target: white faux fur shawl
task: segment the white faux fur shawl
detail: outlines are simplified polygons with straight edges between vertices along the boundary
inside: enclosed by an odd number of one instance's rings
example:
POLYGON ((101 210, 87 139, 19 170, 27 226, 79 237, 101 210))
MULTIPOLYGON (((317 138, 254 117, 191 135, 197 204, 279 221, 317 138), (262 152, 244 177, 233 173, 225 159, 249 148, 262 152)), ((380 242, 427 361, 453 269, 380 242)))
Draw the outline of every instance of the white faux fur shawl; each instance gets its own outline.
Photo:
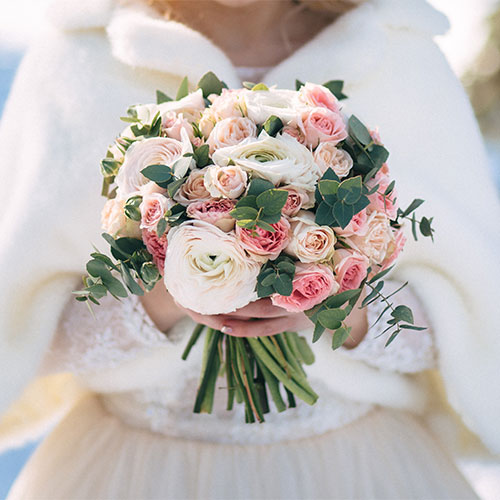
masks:
MULTIPOLYGON (((130 103, 152 101, 156 88, 172 93, 185 74, 194 84, 202 74, 211 69, 230 86, 240 85, 234 68, 223 52, 204 37, 180 24, 155 18, 151 13, 118 6, 111 0, 57 1, 51 12, 51 26, 25 57, 6 107, 0 131, 0 198, 2 202, 2 240, 0 244, 0 365, 2 369, 0 411, 4 411, 37 372, 37 368, 55 330, 62 307, 77 284, 93 242, 99 245, 100 185, 98 163, 111 139, 123 128, 118 118, 130 103)), ((321 83, 330 79, 346 80, 347 108, 372 126, 378 126, 391 155, 390 165, 396 176, 402 205, 418 195, 428 200, 422 211, 435 216, 436 242, 409 243, 397 271, 398 278, 409 279, 426 306, 439 349, 440 369, 451 405, 491 449, 500 453, 500 393, 499 374, 500 348, 498 294, 499 203, 488 173, 483 145, 470 107, 462 89, 431 37, 447 29, 447 20, 421 0, 370 0, 342 17, 264 77, 265 83, 292 88, 296 78, 321 83)), ((414 382, 398 374, 385 373, 352 363, 350 376, 336 379, 340 392, 350 380, 356 380, 355 398, 399 406, 414 382)), ((118 374, 96 380, 94 390, 117 390, 126 388, 135 374, 127 369, 118 374)), ((0 431, 5 437, 18 421, 11 414, 0 431)))

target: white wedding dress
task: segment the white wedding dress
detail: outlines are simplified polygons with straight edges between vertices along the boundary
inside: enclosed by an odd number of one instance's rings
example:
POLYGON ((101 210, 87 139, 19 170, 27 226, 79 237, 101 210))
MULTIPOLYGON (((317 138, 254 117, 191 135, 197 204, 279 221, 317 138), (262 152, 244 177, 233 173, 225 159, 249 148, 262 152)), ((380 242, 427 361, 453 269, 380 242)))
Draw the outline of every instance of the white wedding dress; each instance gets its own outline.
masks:
MULTIPOLYGON (((96 394, 83 399, 42 443, 20 475, 11 490, 8 499, 169 499, 194 498, 221 499, 363 498, 378 499, 399 498, 439 499, 476 498, 471 488, 417 417, 408 413, 349 400, 328 390, 322 365, 329 358, 319 357, 309 374, 310 383, 321 396, 313 407, 298 400, 297 407, 278 414, 273 408, 263 424, 245 424, 241 405, 231 412, 225 411, 225 386, 222 378, 216 395, 213 415, 193 414, 192 409, 200 371, 202 343, 197 344, 186 361, 181 361, 181 353, 194 324, 190 319, 181 320, 166 335, 156 328, 136 296, 119 302, 109 296, 91 314, 85 305, 72 300, 66 307, 56 339, 44 362, 43 371, 72 371, 84 382, 132 361, 142 352, 167 347, 171 350, 169 373, 162 384, 145 389, 96 394)), ((343 350, 343 354, 384 370, 413 373, 433 367, 435 354, 431 332, 404 332, 388 349, 384 348, 386 336, 378 337, 384 323, 380 321, 354 350, 343 350)), ((415 297, 405 289, 399 299, 412 306, 418 322, 424 320, 415 297)), ((326 333, 322 340, 313 346, 315 353, 331 350, 326 333)), ((368 322, 373 323, 379 312, 377 305, 368 308, 368 322)))

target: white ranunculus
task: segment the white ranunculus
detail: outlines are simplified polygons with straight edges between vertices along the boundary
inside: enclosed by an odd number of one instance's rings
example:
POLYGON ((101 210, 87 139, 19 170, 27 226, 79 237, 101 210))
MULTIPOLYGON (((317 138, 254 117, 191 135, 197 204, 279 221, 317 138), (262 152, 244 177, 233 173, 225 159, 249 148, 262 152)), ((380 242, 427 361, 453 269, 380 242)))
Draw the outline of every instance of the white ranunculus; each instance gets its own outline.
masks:
MULTIPOLYGON (((185 153, 192 152, 192 146, 184 129, 181 133, 184 140, 180 141, 170 138, 164 138, 158 137, 139 140, 132 144, 126 152, 124 161, 116 177, 116 183, 118 187, 118 195, 125 198, 138 191, 150 181, 142 175, 141 171, 148 166, 157 164, 166 165, 172 167, 175 162, 182 157, 185 153)), ((174 173, 176 177, 183 177, 186 173, 189 166, 189 161, 186 161, 176 168, 174 168, 174 173)))
POLYGON ((165 285, 175 300, 182 306, 202 314, 224 314, 232 312, 257 299, 256 288, 257 276, 260 270, 260 264, 248 257, 232 232, 226 233, 214 225, 200 220, 191 220, 171 229, 168 234, 168 243, 164 274, 165 285))
POLYGON ((304 190, 309 193, 314 192, 315 185, 321 176, 321 171, 314 161, 311 151, 300 143, 294 138, 286 134, 273 137, 262 131, 258 138, 249 138, 234 146, 225 147, 215 151, 212 158, 215 164, 225 166, 234 163, 254 176, 266 179, 276 185, 290 185, 304 190))
POLYGON ((286 125, 292 123, 300 123, 301 112, 307 107, 298 99, 298 92, 285 89, 271 89, 268 90, 254 91, 247 90, 243 95, 247 110, 247 116, 257 124, 262 124, 272 115, 279 117, 286 125))
POLYGON ((184 117, 190 122, 194 121, 199 119, 205 107, 202 90, 198 89, 177 101, 170 101, 162 103, 157 106, 162 116, 167 113, 170 112, 182 113, 184 117))
POLYGON ((302 262, 307 263, 322 262, 330 260, 333 256, 335 251, 334 246, 336 242, 334 231, 329 226, 321 226, 315 223, 313 213, 304 211, 300 211, 297 216, 290 218, 292 236, 285 252, 297 257, 302 262))

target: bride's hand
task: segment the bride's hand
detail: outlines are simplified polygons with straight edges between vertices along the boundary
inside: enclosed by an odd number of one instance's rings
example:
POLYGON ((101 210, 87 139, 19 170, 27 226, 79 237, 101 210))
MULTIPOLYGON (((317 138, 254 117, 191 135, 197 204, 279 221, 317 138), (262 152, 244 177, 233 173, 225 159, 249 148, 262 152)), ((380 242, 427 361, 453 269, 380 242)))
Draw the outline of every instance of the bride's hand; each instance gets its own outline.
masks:
POLYGON ((312 324, 304 313, 290 313, 282 308, 273 305, 270 299, 264 298, 251 303, 244 307, 232 313, 216 315, 203 315, 187 309, 185 311, 195 322, 207 325, 209 327, 237 337, 251 337, 268 336, 280 333, 286 331, 299 331, 311 326, 312 324))
MULTIPOLYGON (((311 327, 312 323, 304 313, 290 313, 282 308, 273 305, 270 299, 266 298, 254 302, 232 313, 217 315, 203 315, 187 309, 183 309, 195 322, 203 324, 227 334, 239 337, 254 337, 274 335, 286 331, 299 331, 311 327)), ((352 328, 350 336, 343 346, 353 348, 363 339, 367 331, 366 309, 355 307, 344 323, 352 328)))

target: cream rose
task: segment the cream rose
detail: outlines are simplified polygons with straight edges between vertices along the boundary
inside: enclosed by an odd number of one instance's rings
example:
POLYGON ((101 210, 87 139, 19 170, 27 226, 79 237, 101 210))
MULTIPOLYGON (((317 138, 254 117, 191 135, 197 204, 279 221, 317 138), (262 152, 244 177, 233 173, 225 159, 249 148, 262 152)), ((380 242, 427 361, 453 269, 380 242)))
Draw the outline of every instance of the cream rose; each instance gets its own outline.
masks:
POLYGON ((238 144, 248 137, 257 137, 257 128, 254 122, 247 118, 243 117, 230 117, 217 122, 209 136, 207 142, 210 148, 210 152, 212 153, 217 149, 238 144))
POLYGON ((205 108, 205 104, 202 91, 203 90, 199 89, 193 92, 192 92, 183 98, 177 101, 171 101, 160 104, 157 107, 160 112, 162 117, 169 112, 174 112, 178 114, 182 113, 184 118, 191 122, 198 120, 205 108))
POLYGON ((207 166, 206 168, 192 170, 185 182, 182 185, 174 196, 174 200, 185 206, 193 202, 203 201, 211 198, 210 194, 206 188, 204 182, 204 176, 208 168, 207 166))
POLYGON ((112 236, 133 237, 140 237, 141 232, 139 228, 139 223, 130 219, 125 216, 124 209, 126 201, 125 199, 115 198, 107 200, 101 213, 101 226, 104 231, 112 236))
MULTIPOLYGON (((118 187, 118 197, 125 198, 138 191, 150 181, 142 175, 141 171, 149 165, 159 164, 171 166, 187 152, 192 152, 192 146, 184 129, 181 133, 183 137, 183 142, 169 138, 152 138, 140 140, 132 144, 126 152, 124 161, 116 177, 116 183, 118 187)), ((178 177, 183 177, 188 167, 187 161, 182 167, 174 170, 174 174, 178 177)))
POLYGON ((245 171, 236 165, 223 167, 216 165, 212 165, 207 168, 204 177, 204 183, 207 190, 214 198, 221 197, 233 199, 237 198, 245 191, 248 177, 245 171))
POLYGON ((353 160, 349 154, 345 151, 336 147, 332 142, 322 142, 317 148, 314 153, 314 158, 316 163, 324 174, 330 167, 340 179, 341 178, 346 177, 349 173, 353 166, 353 160))
POLYGON ((196 220, 186 222, 177 227, 172 228, 169 232, 164 277, 166 287, 176 301, 182 306, 202 314, 223 314, 232 312, 257 299, 255 290, 257 277, 260 271, 260 265, 248 257, 232 232, 226 233, 208 222, 196 220))
POLYGON ((292 235, 289 243, 285 250, 285 252, 297 258, 304 263, 322 262, 330 260, 333 256, 335 251, 334 247, 336 242, 334 231, 330 227, 317 225, 314 221, 314 215, 310 212, 302 211, 296 216, 291 219, 291 231, 292 235))
POLYGON ((321 171, 314 161, 311 151, 286 133, 281 136, 271 137, 264 130, 257 139, 253 138, 246 139, 240 144, 219 149, 214 153, 212 158, 215 164, 225 166, 233 163, 254 176, 266 179, 275 185, 288 184, 304 190, 308 193, 314 193, 316 181, 321 177, 321 171))
POLYGON ((169 111, 162 116, 162 128, 168 137, 181 141, 182 139, 181 130, 185 130, 191 142, 195 140, 193 129, 192 125, 189 122, 183 115, 182 113, 178 114, 173 111, 169 111))
POLYGON ((243 95, 248 91, 244 89, 223 89, 220 95, 211 94, 208 99, 211 101, 210 112, 214 120, 217 121, 232 117, 241 117, 246 115, 246 107, 243 95))
POLYGON ((346 242, 353 242, 353 248, 357 249, 369 259, 371 264, 381 264, 384 260, 388 251, 388 247, 393 238, 393 233, 390 224, 389 218, 382 212, 374 212, 368 217, 366 234, 363 236, 353 236, 350 238, 346 238, 346 242))
POLYGON ((307 107, 299 101, 297 92, 285 89, 272 89, 255 91, 246 90, 243 95, 246 106, 248 117, 258 124, 262 124, 272 115, 279 117, 285 125, 299 123, 301 114, 307 107))

